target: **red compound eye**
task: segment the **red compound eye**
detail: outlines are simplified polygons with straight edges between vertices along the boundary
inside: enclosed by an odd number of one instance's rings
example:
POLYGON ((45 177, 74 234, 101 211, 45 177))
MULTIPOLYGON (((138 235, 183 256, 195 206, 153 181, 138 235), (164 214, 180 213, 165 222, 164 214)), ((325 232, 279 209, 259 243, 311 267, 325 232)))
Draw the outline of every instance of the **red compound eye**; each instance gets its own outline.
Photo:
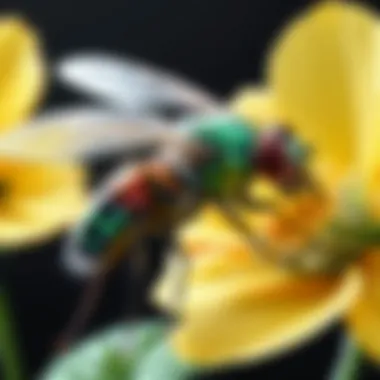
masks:
POLYGON ((117 196, 117 200, 121 202, 124 206, 133 211, 143 211, 147 209, 151 204, 152 194, 150 185, 147 179, 143 174, 131 179, 118 193, 117 196))
POLYGON ((263 173, 272 177, 280 177, 287 168, 287 159, 285 151, 285 145, 284 134, 280 131, 271 131, 262 136, 260 143, 257 159, 257 165, 259 170, 263 173))

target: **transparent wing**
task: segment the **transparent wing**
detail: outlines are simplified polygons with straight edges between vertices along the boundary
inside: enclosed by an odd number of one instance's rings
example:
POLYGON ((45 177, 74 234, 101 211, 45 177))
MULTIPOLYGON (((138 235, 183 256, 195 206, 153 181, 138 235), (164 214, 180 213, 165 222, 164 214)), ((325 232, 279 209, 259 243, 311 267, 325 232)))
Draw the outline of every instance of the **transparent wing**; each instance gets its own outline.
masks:
POLYGON ((120 114, 95 108, 70 107, 65 109, 60 109, 44 114, 32 122, 3 135, 0 139, 0 156, 14 156, 27 159, 67 161, 90 159, 147 148, 153 148, 175 140, 179 137, 176 129, 171 129, 169 123, 147 118, 132 118, 120 113, 120 114))
POLYGON ((58 64, 57 71, 58 78, 67 84, 114 106, 122 107, 136 113, 176 107, 195 112, 213 112, 222 107, 217 97, 207 91, 185 79, 135 59, 110 54, 90 52, 75 54, 64 59, 58 64))

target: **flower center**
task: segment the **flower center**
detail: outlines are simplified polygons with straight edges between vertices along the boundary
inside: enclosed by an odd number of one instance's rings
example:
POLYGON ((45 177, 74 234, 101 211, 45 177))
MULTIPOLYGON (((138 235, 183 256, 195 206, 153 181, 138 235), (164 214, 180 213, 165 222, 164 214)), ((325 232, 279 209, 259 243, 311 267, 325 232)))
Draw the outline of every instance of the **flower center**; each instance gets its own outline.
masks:
POLYGON ((362 255, 369 249, 380 245, 380 223, 373 218, 360 194, 356 191, 347 191, 338 195, 335 201, 323 202, 309 195, 302 199, 295 200, 292 208, 282 210, 279 216, 274 218, 271 222, 269 233, 270 240, 275 242, 278 250, 287 252, 279 257, 279 262, 293 271, 304 273, 326 274, 339 272, 362 255))

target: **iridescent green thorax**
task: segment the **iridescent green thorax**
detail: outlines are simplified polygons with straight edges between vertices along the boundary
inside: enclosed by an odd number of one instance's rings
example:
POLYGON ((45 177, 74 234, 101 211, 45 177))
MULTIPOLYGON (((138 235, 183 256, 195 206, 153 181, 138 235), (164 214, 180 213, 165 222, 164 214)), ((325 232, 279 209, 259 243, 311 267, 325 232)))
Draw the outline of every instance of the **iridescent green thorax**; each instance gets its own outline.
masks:
POLYGON ((208 196, 228 195, 236 193, 241 187, 245 185, 253 173, 253 153, 257 150, 258 140, 258 134, 257 130, 236 116, 226 115, 206 118, 196 122, 192 129, 192 136, 203 144, 211 153, 210 157, 205 161, 199 169, 199 182, 202 189, 208 196))

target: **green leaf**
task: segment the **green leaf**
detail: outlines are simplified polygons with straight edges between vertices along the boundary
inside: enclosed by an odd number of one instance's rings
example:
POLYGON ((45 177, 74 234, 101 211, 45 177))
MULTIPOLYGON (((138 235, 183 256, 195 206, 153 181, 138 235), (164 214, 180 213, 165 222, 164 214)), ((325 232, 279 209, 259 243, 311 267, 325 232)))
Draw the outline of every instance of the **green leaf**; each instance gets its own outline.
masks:
POLYGON ((180 361, 172 351, 167 341, 165 339, 154 346, 139 362, 134 373, 133 380, 189 380, 194 378, 197 373, 197 369, 187 364, 180 361))
POLYGON ((167 324, 159 320, 147 323, 138 323, 118 325, 95 335, 84 341, 74 348, 67 354, 55 359, 39 378, 41 380, 124 380, 132 379, 134 369, 136 368, 137 364, 147 353, 154 346, 165 339, 167 330, 167 324))

